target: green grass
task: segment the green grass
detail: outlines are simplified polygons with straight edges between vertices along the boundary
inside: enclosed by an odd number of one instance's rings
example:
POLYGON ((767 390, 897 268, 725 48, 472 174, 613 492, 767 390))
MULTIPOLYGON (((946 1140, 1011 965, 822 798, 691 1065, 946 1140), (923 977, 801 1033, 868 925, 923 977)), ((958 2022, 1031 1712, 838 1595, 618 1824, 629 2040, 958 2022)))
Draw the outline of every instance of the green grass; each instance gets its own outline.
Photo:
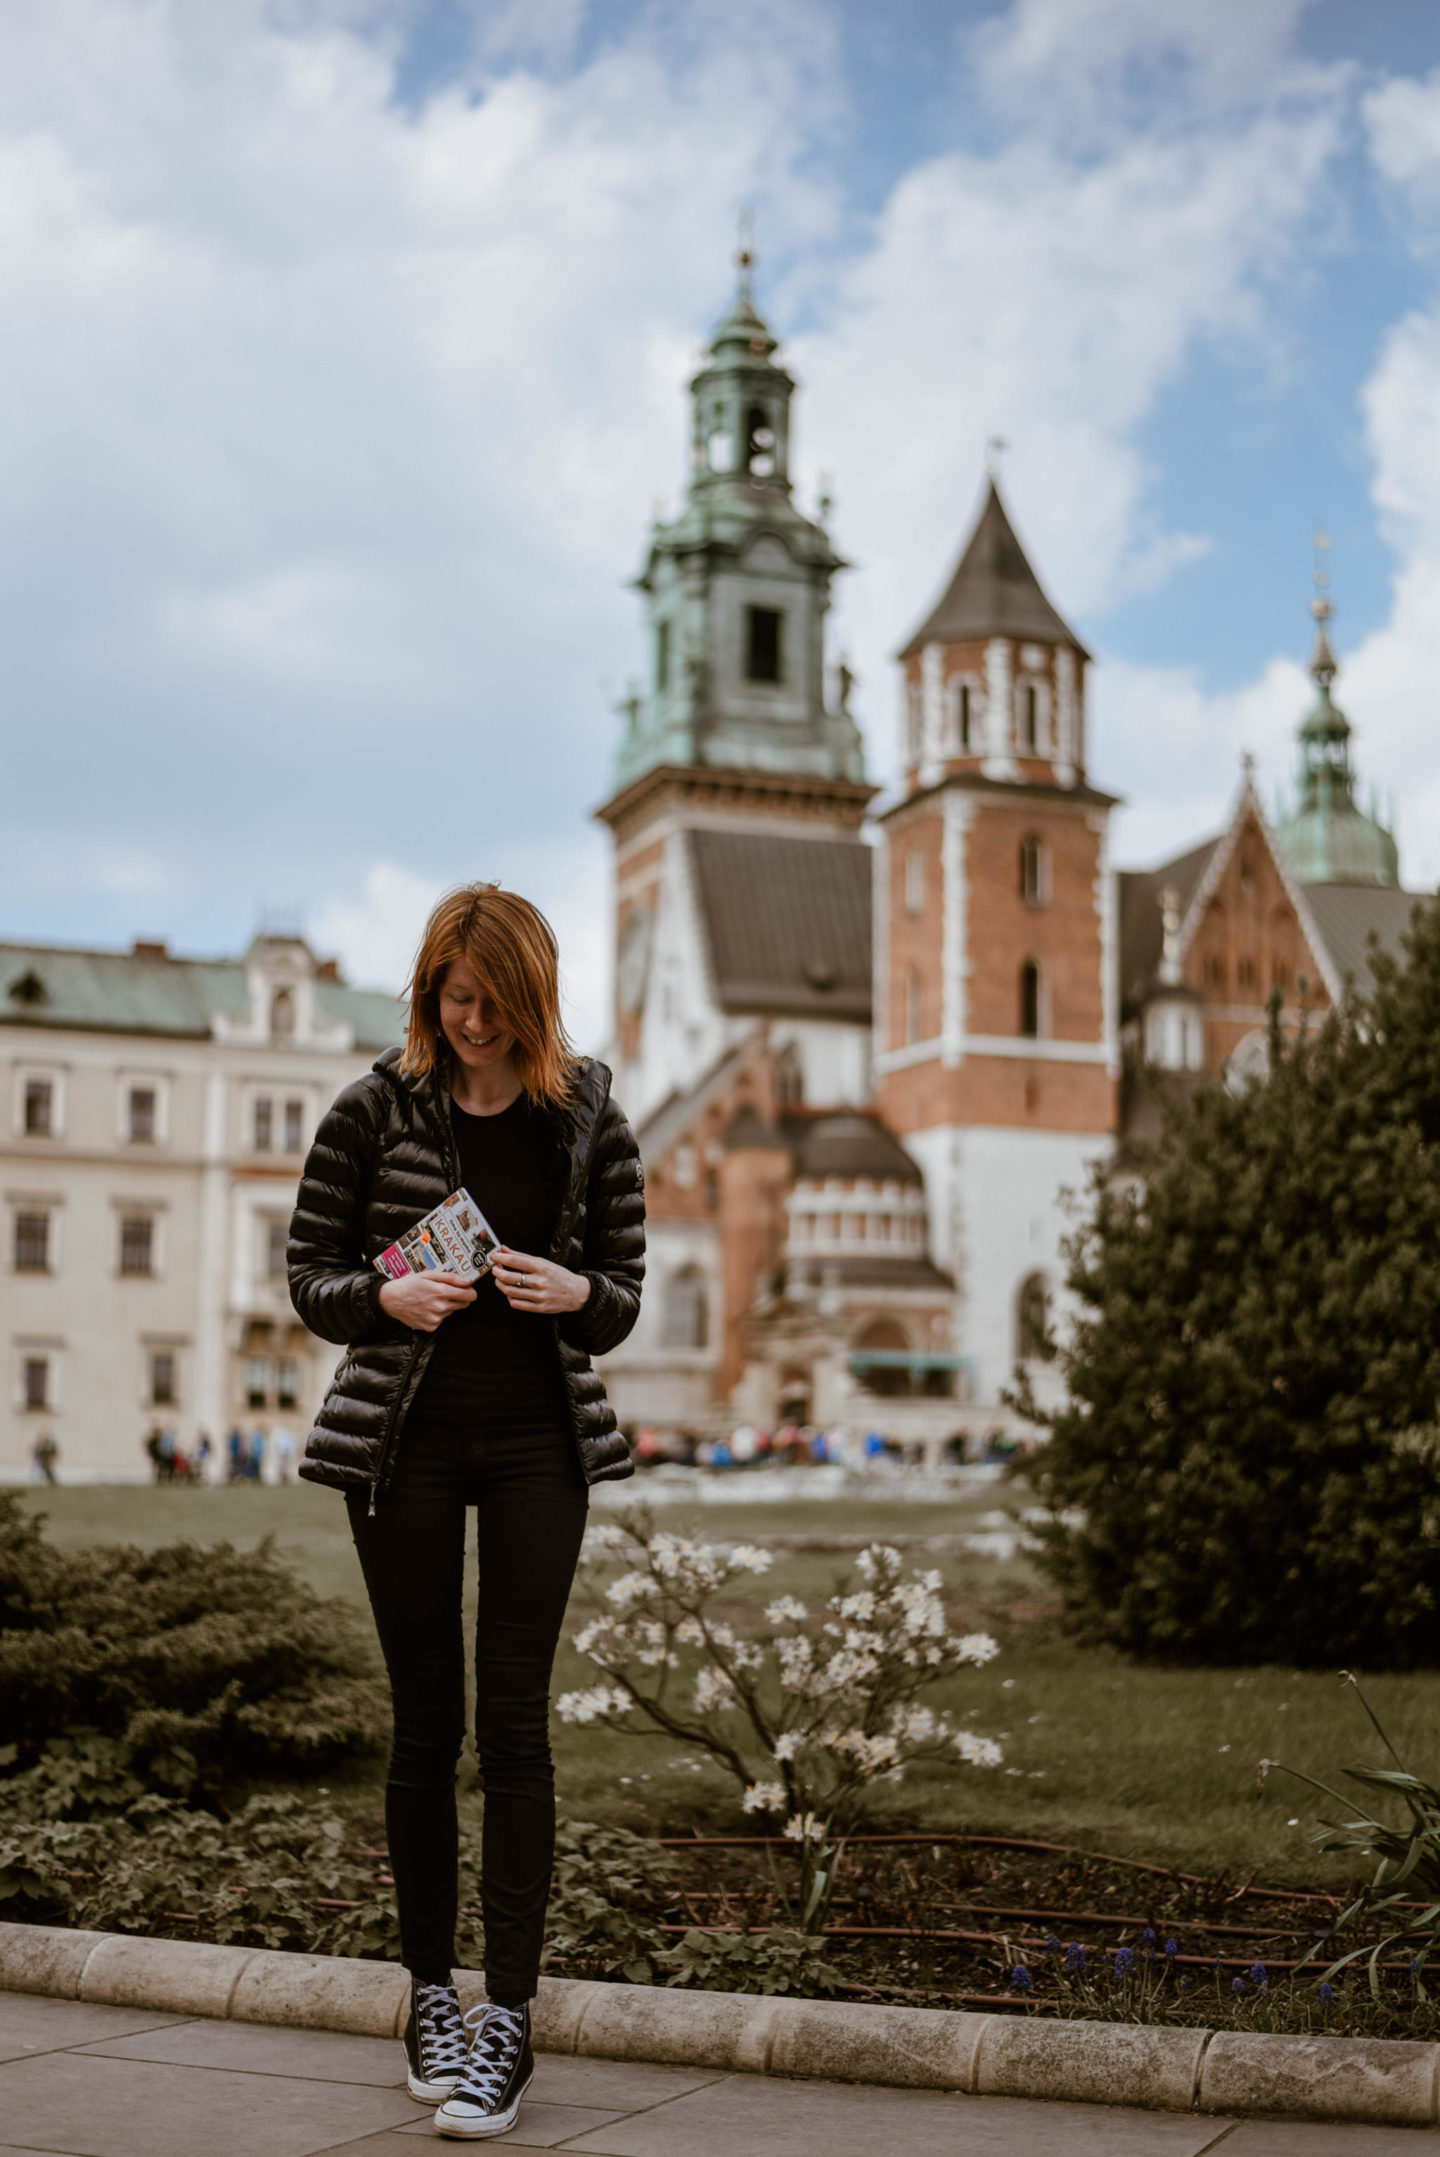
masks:
MULTIPOLYGON (((1341 1878, 1340 1863, 1314 1850, 1312 1793, 1274 1773, 1262 1798, 1256 1795, 1257 1762, 1276 1757, 1333 1783, 1347 1761, 1380 1762, 1380 1749, 1351 1694, 1334 1675, 1277 1668, 1192 1670, 1136 1665, 1062 1639, 1048 1614, 1047 1593, 1027 1562, 915 1552, 915 1563, 939 1566, 966 1623, 987 1623, 1003 1643, 999 1660, 950 1684, 936 1699, 1004 1743, 1005 1769, 922 1774, 882 1793, 881 1808, 893 1825, 1030 1836, 1136 1856, 1188 1869, 1330 1886, 1341 1878)), ((342 1505, 336 1494, 299 1484, 283 1489, 64 1488, 27 1494, 61 1545, 115 1539, 154 1545, 183 1536, 251 1545, 266 1533, 319 1591, 364 1599, 342 1505)), ((570 1815, 674 1832, 747 1828, 719 1771, 678 1758, 670 1743, 556 1726, 561 1802, 570 1815)), ((944 1504, 826 1502, 706 1507, 693 1526, 709 1539, 953 1536, 1007 1501, 1002 1487, 992 1486, 973 1498, 944 1504)), ((1366 1690, 1407 1764, 1440 1782, 1440 1672, 1374 1678, 1366 1690)), ((843 1552, 809 1549, 784 1553, 751 1592, 756 1604, 786 1591, 816 1601, 848 1563, 843 1552)), ((592 1669, 565 1646, 556 1669, 556 1691, 591 1681, 592 1669)), ((678 1509, 665 1519, 692 1525, 678 1509)))

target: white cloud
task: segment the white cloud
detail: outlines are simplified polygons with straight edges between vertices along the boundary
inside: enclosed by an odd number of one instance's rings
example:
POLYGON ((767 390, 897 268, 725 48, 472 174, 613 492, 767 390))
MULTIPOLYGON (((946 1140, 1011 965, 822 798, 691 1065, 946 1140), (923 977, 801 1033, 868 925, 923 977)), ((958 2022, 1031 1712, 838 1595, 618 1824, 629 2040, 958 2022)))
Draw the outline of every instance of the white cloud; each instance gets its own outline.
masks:
MULTIPOLYGON (((723 307, 737 205, 760 202, 763 301, 781 331, 807 306, 812 327, 797 339, 806 491, 822 465, 835 473, 842 538, 860 561, 840 610, 883 767, 891 760, 889 653, 933 594, 969 515, 988 431, 1011 436, 1011 495, 1039 565, 1063 607, 1096 611, 1175 572, 1211 541, 1157 520, 1138 430, 1200 339, 1238 340, 1269 365, 1273 295, 1292 276, 1341 129, 1339 86, 1285 61, 1290 0, 1182 14, 1172 0, 1020 0, 984 47, 985 88, 1009 112, 992 149, 959 148, 915 162, 856 237, 834 10, 807 0, 649 11, 577 48, 572 0, 474 9, 481 35, 463 80, 406 107, 394 71, 417 9, 403 4, 54 0, 9 10, 0 103, 0 622, 13 701, 29 715, 1 823, 7 913, 127 938, 137 862, 155 930, 214 947, 243 941, 261 905, 293 900, 357 979, 399 980, 430 894, 472 876, 499 875, 537 897, 560 929, 576 1037, 599 1043, 607 988, 605 841, 585 819, 607 785, 616 695, 640 653, 637 604, 619 586, 637 560, 652 497, 680 486, 694 333, 723 307), (1135 117, 1128 70, 1176 53, 1200 86, 1171 125, 1135 117), (1075 148, 1054 85, 1083 77, 1087 138, 1075 148), (44 866, 61 860, 74 906, 62 916, 44 866)), ((1194 809, 1193 766, 1145 764, 1144 699, 1193 693, 1116 671, 1108 696, 1125 792, 1194 809)))

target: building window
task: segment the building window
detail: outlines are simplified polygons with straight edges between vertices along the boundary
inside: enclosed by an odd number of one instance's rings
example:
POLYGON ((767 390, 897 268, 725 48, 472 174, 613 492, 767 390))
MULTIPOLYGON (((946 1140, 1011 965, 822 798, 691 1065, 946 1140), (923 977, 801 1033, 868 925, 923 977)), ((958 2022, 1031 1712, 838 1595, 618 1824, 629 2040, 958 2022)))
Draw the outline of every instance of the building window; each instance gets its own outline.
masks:
POLYGON ((665 1288, 662 1311, 663 1345, 668 1348, 705 1349, 708 1339, 708 1299, 704 1275, 698 1266, 685 1266, 669 1277, 665 1288))
POLYGON ((292 1038, 295 1031, 295 999, 293 990, 287 986, 276 987, 272 994, 270 1010, 270 1031, 273 1038, 279 1040, 292 1038))
POLYGON ((959 746, 962 753, 970 750, 972 742, 972 692, 970 684, 961 682, 958 691, 958 730, 959 746))
POLYGON ((905 900, 907 911, 913 915, 923 912, 925 897, 925 864, 923 852, 919 847, 915 847, 906 855, 905 870, 905 900))
POLYGON ((279 1408, 293 1410, 298 1406, 300 1394, 300 1366, 297 1358, 283 1356, 277 1359, 276 1372, 276 1403, 279 1408))
POLYGON ((1203 978, 1207 988, 1218 991, 1224 991, 1226 984, 1226 963, 1222 954, 1212 952, 1205 956, 1203 964, 1203 978))
POLYGON ((1022 839, 1019 861, 1019 881, 1021 897, 1028 905, 1041 905, 1046 901, 1047 865, 1046 852, 1042 839, 1032 834, 1022 839))
POLYGON ((663 692, 668 689, 670 678, 671 627, 669 620, 663 620, 657 625, 656 636, 655 675, 657 691, 663 692))
POLYGON ((1038 1038, 1041 1031, 1041 980, 1039 966, 1032 960, 1027 960, 1021 967, 1019 981, 1019 1034, 1026 1038, 1038 1038))
POLYGON ((749 605, 746 610, 747 633, 746 646, 746 674, 749 681, 761 683, 779 683, 783 677, 783 615, 779 610, 749 605))
POLYGON ((150 1356, 150 1405, 154 1407, 173 1407, 178 1405, 177 1358, 173 1349, 153 1350, 150 1356))
POLYGON ((272 1217, 265 1222, 265 1276, 271 1282, 278 1282, 286 1277, 286 1251, 288 1236, 288 1223, 284 1218, 272 1217))
POLYGON ((261 1357, 246 1357, 243 1367, 243 1385, 247 1409, 264 1409, 269 1403, 270 1369, 269 1360, 261 1357))
POLYGON ((912 1386, 911 1343, 906 1331, 894 1320, 882 1318, 871 1321, 856 1338, 852 1354, 852 1367, 867 1392, 884 1397, 904 1397, 909 1395, 912 1386))
POLYGON ((14 1217, 14 1238, 13 1247, 14 1269, 17 1273, 48 1273, 50 1269, 50 1216, 45 1211, 19 1210, 14 1217))
POLYGON ((1241 990, 1255 991, 1257 987, 1257 972, 1256 963, 1252 956, 1241 956, 1237 963, 1237 975, 1238 985, 1241 990))
POLYGON ((298 1153, 302 1147, 304 1104, 300 1099, 287 1099, 284 1108, 284 1148, 287 1153, 298 1153))
POLYGON ((776 437, 768 415, 763 408, 757 406, 750 409, 746 423, 745 469, 754 477, 767 478, 774 475, 776 437))
POLYGON ((26 1136, 52 1136, 54 1131, 54 1089, 52 1081, 46 1078, 35 1077, 26 1079, 24 1089, 23 1126, 26 1136))
POLYGON ((917 1044, 924 1039, 924 987, 922 977, 918 969, 912 967, 907 973, 905 987, 904 1032, 907 1045, 917 1044))
POLYGON ((52 1405, 50 1394, 50 1359, 41 1355, 28 1355, 23 1359, 22 1380, 24 1406, 27 1411, 48 1411, 52 1405))
POLYGON ((147 1214, 124 1214, 120 1223, 120 1254, 119 1269, 122 1276, 141 1277, 153 1275, 154 1267, 154 1218, 147 1214))
POLYGON ((253 1147, 256 1152, 268 1152, 272 1148, 274 1117, 273 1102, 269 1096, 257 1096, 253 1103, 253 1147))
POLYGON ((1021 1283, 1016 1302, 1016 1358, 1021 1363, 1052 1358, 1055 1351, 1049 1328, 1049 1298, 1045 1275, 1034 1272, 1021 1283))
POLYGON ((1039 746, 1039 703, 1038 690, 1034 684, 1025 684, 1021 693, 1021 711, 1022 747, 1027 753, 1036 754, 1039 746))
POLYGON ((781 1051, 776 1064, 776 1092, 777 1104, 782 1107, 797 1107, 804 1099, 804 1071, 802 1058, 797 1045, 791 1041, 781 1051))
POLYGON ((157 1135, 157 1092, 152 1086, 133 1086, 129 1089, 128 1104, 128 1137, 132 1143, 153 1143, 157 1135))

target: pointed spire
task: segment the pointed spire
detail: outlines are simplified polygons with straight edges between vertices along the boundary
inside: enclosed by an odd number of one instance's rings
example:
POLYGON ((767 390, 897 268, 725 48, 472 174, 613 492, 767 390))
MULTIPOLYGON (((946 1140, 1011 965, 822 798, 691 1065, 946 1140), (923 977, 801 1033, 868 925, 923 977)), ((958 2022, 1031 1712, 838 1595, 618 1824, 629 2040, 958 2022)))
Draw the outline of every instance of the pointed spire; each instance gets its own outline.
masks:
POLYGON ((898 655, 903 661, 928 644, 987 640, 995 635, 1065 644, 1088 658, 1088 654, 1048 599, 1012 527, 991 468, 981 512, 941 599, 898 655))

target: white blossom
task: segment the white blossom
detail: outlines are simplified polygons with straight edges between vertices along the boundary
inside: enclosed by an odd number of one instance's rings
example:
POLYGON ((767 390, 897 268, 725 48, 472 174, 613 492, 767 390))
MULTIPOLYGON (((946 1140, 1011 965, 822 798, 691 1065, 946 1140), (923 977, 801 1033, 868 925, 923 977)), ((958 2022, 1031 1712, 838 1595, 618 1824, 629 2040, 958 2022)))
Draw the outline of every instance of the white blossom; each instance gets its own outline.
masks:
POLYGON ((831 1598, 830 1606, 840 1617, 867 1621, 873 1618, 876 1608, 876 1597, 872 1591, 866 1590, 844 1597, 831 1598))
POLYGON ((556 1712, 563 1722, 578 1724, 589 1724, 627 1711, 631 1704, 630 1697, 621 1688, 602 1686, 564 1693, 555 1702, 556 1712))
POLYGON ((775 1812, 781 1810, 788 1800, 784 1785, 779 1782, 757 1782, 747 1786, 742 1799, 742 1810, 747 1813, 758 1812, 775 1812))
POLYGON ((609 1555, 614 1555, 629 1547, 630 1539, 625 1530, 613 1523, 596 1521, 587 1526, 582 1544, 582 1558, 588 1562, 609 1555))
POLYGON ((777 1599, 767 1606, 765 1615, 769 1625, 778 1626, 787 1622, 804 1622, 808 1616, 807 1606, 794 1597, 787 1595, 777 1599))
POLYGON ((978 1666, 992 1661, 1000 1652, 998 1645, 992 1637, 983 1633, 973 1633, 961 1637, 955 1645, 955 1653, 960 1660, 978 1666))
POLYGON ((635 1603, 651 1598, 656 1594, 658 1584, 645 1572, 633 1571, 620 1576, 611 1583, 606 1591, 607 1600, 622 1611, 629 1610, 635 1603))
POLYGON ((778 1735, 772 1748, 774 1757, 781 1762, 787 1762, 793 1760, 801 1749, 802 1740, 798 1732, 790 1731, 778 1735))
POLYGON ((861 1552, 856 1562, 857 1569, 863 1578, 872 1582, 880 1575, 897 1573, 902 1562, 900 1553, 891 1546, 872 1544, 861 1552))
POLYGON ((824 1836, 824 1824, 814 1812, 808 1812, 802 1815, 793 1815, 786 1823, 783 1830, 784 1837, 799 1842, 822 1841, 824 1836))
POLYGON ((748 1640, 739 1642, 733 1650, 732 1661, 735 1667, 741 1670, 758 1668, 764 1659, 764 1650, 758 1642, 748 1640))
POLYGON ((909 1703, 896 1708, 892 1717, 891 1730, 900 1741, 914 1744, 923 1744, 946 1732, 943 1723, 929 1707, 915 1703, 909 1703))
POLYGON ((960 1755, 968 1764, 985 1767, 993 1767, 1001 1764, 1003 1755, 999 1745, 993 1740, 981 1737, 962 1729, 955 1734, 953 1743, 960 1755))
POLYGON ((813 1664, 813 1644, 807 1635, 791 1635, 780 1638, 775 1645, 783 1683, 793 1689, 804 1689, 811 1676, 813 1664))
POLYGON ((898 1746, 893 1736, 882 1734, 870 1735, 858 1730, 826 1731, 821 1741, 831 1750, 851 1758, 868 1774, 877 1774, 897 1766, 899 1762, 898 1746))
POLYGON ((705 1639, 704 1629, 696 1618, 686 1615, 675 1628, 675 1638, 679 1643, 689 1646, 702 1646, 705 1639))
POLYGON ((729 1552, 729 1563, 732 1570, 745 1570, 757 1575, 767 1572, 773 1564, 773 1554, 757 1546, 735 1545, 729 1552))
POLYGON ((697 1673, 694 1692, 694 1704, 698 1712, 707 1713, 728 1705, 733 1697, 733 1681, 722 1671, 706 1664, 697 1673))

